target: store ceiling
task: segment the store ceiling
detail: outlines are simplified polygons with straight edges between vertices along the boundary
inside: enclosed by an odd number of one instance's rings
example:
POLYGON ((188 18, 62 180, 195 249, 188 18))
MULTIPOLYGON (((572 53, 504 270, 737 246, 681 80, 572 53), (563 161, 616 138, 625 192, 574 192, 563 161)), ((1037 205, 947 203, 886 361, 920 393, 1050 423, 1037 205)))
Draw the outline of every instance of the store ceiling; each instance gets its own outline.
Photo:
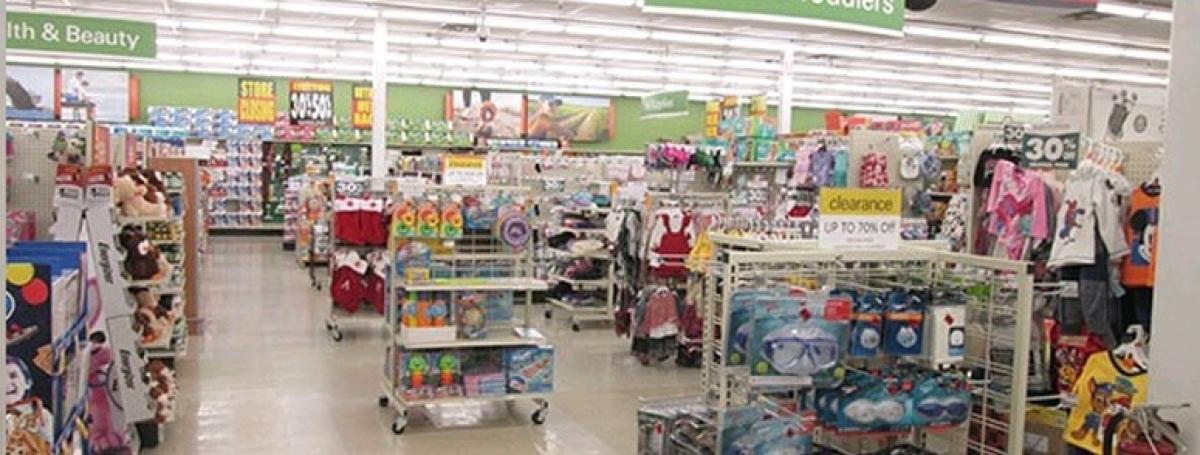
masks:
POLYGON ((351 79, 369 79, 374 8, 381 8, 389 24, 389 77, 396 82, 451 86, 636 96, 668 88, 688 88, 696 98, 766 92, 776 98, 783 48, 796 48, 796 105, 891 112, 946 113, 966 109, 989 109, 1028 113, 1046 113, 1051 85, 1058 78, 1156 85, 1165 85, 1169 23, 999 2, 1015 0, 943 0, 930 11, 909 14, 906 38, 798 25, 644 14, 629 0, 525 0, 487 1, 469 0, 414 1, 134 0, 7 0, 8 7, 157 21, 159 25, 159 58, 154 62, 56 56, 9 51, 10 63, 92 64, 113 67, 351 79))

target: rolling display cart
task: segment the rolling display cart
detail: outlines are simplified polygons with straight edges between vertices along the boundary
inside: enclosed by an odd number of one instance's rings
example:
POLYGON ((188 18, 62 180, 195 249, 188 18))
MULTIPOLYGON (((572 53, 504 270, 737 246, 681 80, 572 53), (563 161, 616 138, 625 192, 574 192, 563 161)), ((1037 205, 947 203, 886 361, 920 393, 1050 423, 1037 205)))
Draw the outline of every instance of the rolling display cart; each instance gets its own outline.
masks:
MULTIPOLYGON (((613 322, 614 315, 615 258, 604 239, 606 230, 604 226, 609 209, 584 208, 555 208, 561 217, 568 215, 587 220, 590 227, 559 226, 551 229, 559 235, 570 235, 574 242, 585 240, 599 242, 600 248, 581 250, 565 244, 560 246, 547 245, 546 251, 559 267, 553 267, 548 277, 549 281, 570 288, 566 295, 555 295, 547 297, 548 306, 544 313, 545 319, 552 319, 554 307, 564 310, 570 315, 572 331, 580 331, 582 322, 613 322), (600 272, 586 278, 571 276, 573 265, 587 264, 600 272)), ((560 224, 566 223, 560 219, 560 224)))
POLYGON ((430 185, 403 185, 393 197, 398 207, 394 212, 389 249, 392 262, 386 308, 390 340, 385 353, 385 375, 379 405, 393 407, 399 412, 390 429, 398 436, 408 427, 411 408, 429 405, 470 402, 531 400, 537 405, 530 418, 534 424, 543 424, 548 414, 548 397, 553 389, 554 349, 540 332, 530 326, 533 292, 547 290, 546 281, 534 279, 530 242, 532 231, 525 213, 526 189, 517 187, 454 187, 430 185), (403 224, 418 212, 423 224, 433 216, 426 208, 440 205, 440 217, 453 225, 448 229, 412 229, 403 224), (484 201, 479 211, 459 210, 458 204, 467 199, 484 201), (514 301, 523 298, 524 315, 514 319, 514 301), (408 203, 419 210, 410 213, 408 203))
MULTIPOLYGON (((384 314, 382 284, 387 266, 383 266, 387 240, 385 219, 386 191, 372 185, 372 179, 365 177, 349 177, 339 176, 334 181, 331 189, 333 214, 329 219, 327 232, 318 239, 321 229, 314 229, 309 255, 316 256, 315 246, 323 242, 333 247, 327 252, 330 277, 329 289, 331 298, 330 312, 325 322, 325 327, 333 341, 341 341, 343 337, 339 321, 350 319, 365 319, 376 320, 384 314), (367 295, 348 298, 357 301, 346 305, 346 295, 359 284, 349 282, 356 279, 361 280, 363 288, 369 290, 373 285, 380 294, 374 299, 367 295), (348 278, 335 276, 351 273, 344 269, 352 269, 355 275, 348 278), (355 261, 355 266, 347 266, 346 261, 355 261), (367 216, 367 212, 374 209, 374 216, 367 216), (372 311, 370 303, 374 303, 378 306, 372 311)), ((319 290, 323 287, 315 272, 316 265, 309 262, 308 267, 312 286, 319 290)))

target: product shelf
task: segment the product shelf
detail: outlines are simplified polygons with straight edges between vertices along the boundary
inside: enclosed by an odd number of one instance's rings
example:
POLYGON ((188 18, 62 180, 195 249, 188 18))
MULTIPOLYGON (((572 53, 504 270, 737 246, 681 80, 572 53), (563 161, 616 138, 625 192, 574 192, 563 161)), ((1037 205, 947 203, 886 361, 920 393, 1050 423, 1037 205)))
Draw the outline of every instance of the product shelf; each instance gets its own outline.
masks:
POLYGON ((550 275, 550 281, 557 282, 562 282, 570 284, 574 286, 584 286, 603 289, 611 285, 613 280, 607 278, 595 279, 575 279, 569 278, 559 275, 550 275))
POLYGON ((613 260, 612 254, 605 250, 593 251, 592 252, 578 253, 556 248, 547 248, 548 253, 549 252, 557 257, 570 258, 585 258, 610 261, 613 260))
POLYGON ((450 279, 436 280, 426 283, 397 283, 396 287, 411 292, 465 291, 503 291, 507 290, 518 291, 543 291, 548 289, 547 281, 524 278, 499 278, 487 279, 463 278, 461 279, 450 279))
POLYGON ((535 329, 530 329, 523 335, 514 329, 508 333, 492 335, 479 339, 459 339, 444 341, 412 343, 404 343, 401 336, 397 334, 393 338, 395 345, 406 350, 420 350, 466 348, 524 346, 545 344, 548 340, 535 329))

